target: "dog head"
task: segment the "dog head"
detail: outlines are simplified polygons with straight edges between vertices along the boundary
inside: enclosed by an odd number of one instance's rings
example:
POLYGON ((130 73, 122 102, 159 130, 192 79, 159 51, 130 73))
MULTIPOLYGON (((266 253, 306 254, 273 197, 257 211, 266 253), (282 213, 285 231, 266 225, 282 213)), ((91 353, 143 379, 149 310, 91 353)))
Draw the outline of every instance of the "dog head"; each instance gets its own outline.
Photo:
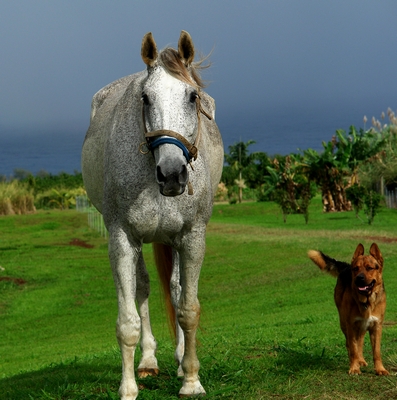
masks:
POLYGON ((364 248, 362 244, 358 245, 352 259, 351 265, 352 275, 352 283, 353 287, 357 292, 361 300, 369 298, 371 296, 374 289, 377 285, 382 283, 383 257, 376 243, 373 243, 370 248, 370 255, 364 255, 364 248))

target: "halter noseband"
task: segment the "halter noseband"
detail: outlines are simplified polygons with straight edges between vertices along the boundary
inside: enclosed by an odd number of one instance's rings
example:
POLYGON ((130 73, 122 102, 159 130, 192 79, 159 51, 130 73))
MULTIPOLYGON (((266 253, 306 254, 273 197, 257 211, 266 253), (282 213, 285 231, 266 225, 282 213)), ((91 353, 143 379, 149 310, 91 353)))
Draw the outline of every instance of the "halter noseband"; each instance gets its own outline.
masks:
POLYGON ((201 136, 200 123, 200 113, 206 116, 210 121, 212 118, 201 106, 200 96, 198 95, 196 99, 196 105, 198 124, 197 131, 197 135, 194 143, 192 144, 185 138, 177 132, 170 130, 162 129, 149 132, 147 131, 144 107, 142 103, 142 115, 144 134, 146 141, 140 144, 140 152, 146 155, 149 151, 153 152, 153 150, 163 144, 173 144, 181 149, 187 161, 191 166, 191 161, 197 159, 199 141, 201 136), (146 146, 148 150, 144 151, 142 146, 146 146), (154 140, 150 140, 151 138, 155 138, 154 140))

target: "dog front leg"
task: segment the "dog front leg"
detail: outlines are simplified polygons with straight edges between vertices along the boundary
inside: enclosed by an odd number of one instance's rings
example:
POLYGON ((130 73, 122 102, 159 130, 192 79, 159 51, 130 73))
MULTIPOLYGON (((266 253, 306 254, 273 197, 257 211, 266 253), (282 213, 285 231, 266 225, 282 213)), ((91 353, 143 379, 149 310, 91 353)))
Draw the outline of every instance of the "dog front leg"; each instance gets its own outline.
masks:
POLYGON ((380 348, 382 332, 382 326, 379 324, 375 324, 370 330, 370 336, 371 344, 373 352, 374 367, 377 375, 389 375, 389 373, 384 367, 381 358, 381 352, 380 348))
POLYGON ((365 361, 363 354, 364 345, 365 333, 365 332, 364 332, 360 334, 358 342, 358 349, 359 361, 359 365, 363 367, 365 367, 369 364, 365 361))
POLYGON ((362 354, 362 349, 360 349, 360 336, 358 332, 356 332, 352 329, 348 329, 346 333, 346 343, 347 345, 350 364, 349 374, 352 375, 357 374, 361 374, 360 368, 362 357, 362 355, 360 359, 360 354, 362 354))

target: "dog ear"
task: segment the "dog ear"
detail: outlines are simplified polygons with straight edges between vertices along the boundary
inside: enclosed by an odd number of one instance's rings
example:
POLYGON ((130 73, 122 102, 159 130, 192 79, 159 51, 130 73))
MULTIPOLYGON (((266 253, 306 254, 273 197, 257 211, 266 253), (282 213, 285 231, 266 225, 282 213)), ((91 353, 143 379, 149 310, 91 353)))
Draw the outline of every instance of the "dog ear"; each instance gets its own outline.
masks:
POLYGON ((381 268, 382 266, 383 268, 383 257, 376 243, 373 243, 371 246, 370 251, 370 255, 372 255, 379 264, 381 268))
POLYGON ((364 247, 360 242, 357 247, 353 256, 352 261, 353 264, 353 261, 357 259, 358 257, 363 255, 364 253, 364 247))

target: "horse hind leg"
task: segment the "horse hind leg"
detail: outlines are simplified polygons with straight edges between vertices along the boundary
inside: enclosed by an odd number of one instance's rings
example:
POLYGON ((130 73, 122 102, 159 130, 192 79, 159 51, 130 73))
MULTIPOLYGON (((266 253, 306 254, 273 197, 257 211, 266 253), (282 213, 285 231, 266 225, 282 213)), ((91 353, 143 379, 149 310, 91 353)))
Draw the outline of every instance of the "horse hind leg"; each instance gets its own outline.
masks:
POLYGON ((157 348, 157 344, 153 335, 150 322, 149 307, 150 282, 148 273, 146 269, 142 254, 141 252, 137 267, 137 299, 141 321, 141 341, 140 343, 142 356, 138 368, 138 378, 144 378, 148 376, 156 376, 159 372, 158 363, 155 354, 157 348))

